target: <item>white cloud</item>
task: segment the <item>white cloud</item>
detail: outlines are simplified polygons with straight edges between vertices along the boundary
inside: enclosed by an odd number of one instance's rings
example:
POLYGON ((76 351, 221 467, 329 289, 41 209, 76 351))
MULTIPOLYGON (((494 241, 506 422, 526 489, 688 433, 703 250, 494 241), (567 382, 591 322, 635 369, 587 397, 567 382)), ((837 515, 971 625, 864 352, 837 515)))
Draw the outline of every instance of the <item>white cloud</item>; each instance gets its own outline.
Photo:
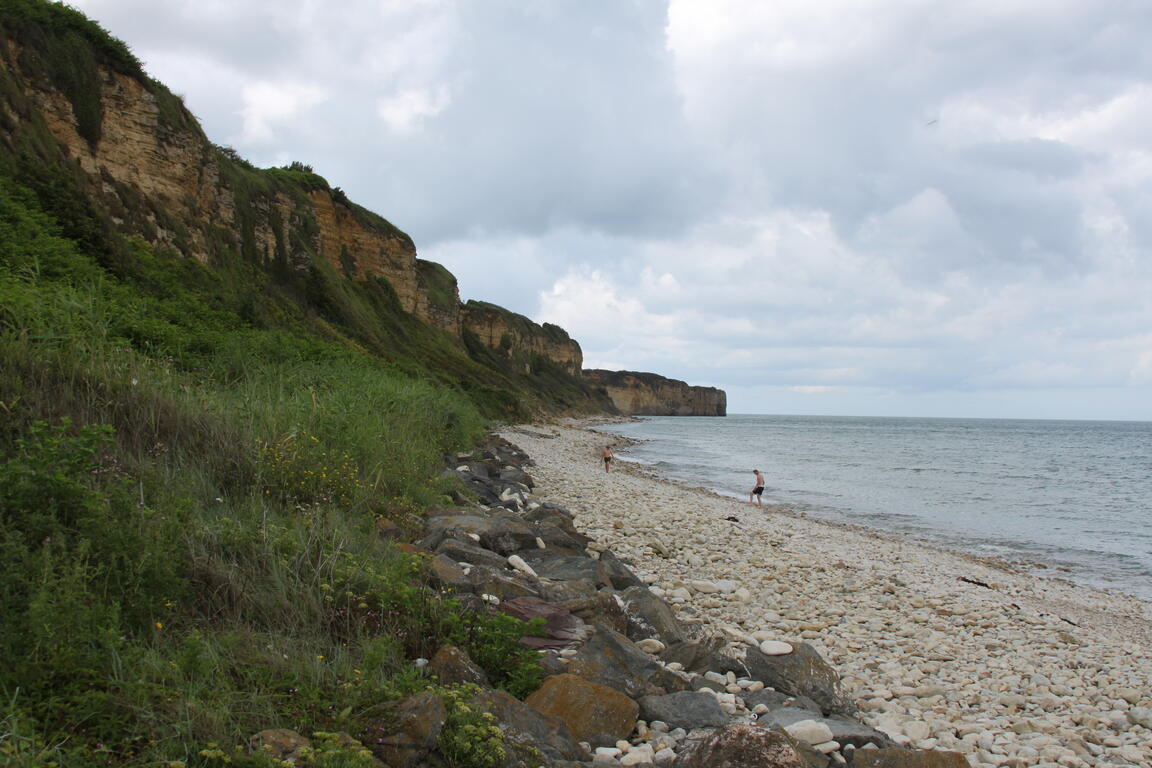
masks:
POLYGON ((243 126, 240 143, 268 144, 276 140, 275 126, 300 117, 305 111, 324 102, 326 98, 325 90, 313 84, 294 82, 256 82, 243 87, 243 126))
POLYGON ((382 99, 378 102, 377 111, 382 121, 393 131, 403 133, 413 130, 420 121, 437 116, 451 103, 447 87, 441 86, 434 89, 407 89, 387 98, 382 99))
POLYGON ((944 6, 933 0, 671 0, 667 3, 469 3, 456 0, 351 0, 336 7, 307 0, 155 3, 149 0, 75 0, 131 46, 200 115, 212 140, 228 142, 258 163, 307 161, 353 197, 412 234, 423 257, 443 262, 459 277, 462 294, 565 326, 597 366, 648 370, 728 388, 734 409, 815 412, 1100 415, 1097 399, 1135 417, 1152 418, 1152 141, 1152 21, 1144 4, 1127 0, 981 0, 944 6))

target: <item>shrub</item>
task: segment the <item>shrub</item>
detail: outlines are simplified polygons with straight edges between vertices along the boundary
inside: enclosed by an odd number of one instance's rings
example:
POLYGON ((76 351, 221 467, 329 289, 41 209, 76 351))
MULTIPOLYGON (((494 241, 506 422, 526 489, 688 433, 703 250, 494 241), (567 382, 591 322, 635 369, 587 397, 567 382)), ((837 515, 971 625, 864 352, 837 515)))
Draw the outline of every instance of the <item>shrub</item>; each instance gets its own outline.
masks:
POLYGON ((497 768, 505 764, 506 750, 505 737, 492 714, 479 711, 468 701, 481 691, 475 686, 466 684, 457 687, 445 688, 438 691, 447 711, 447 717, 438 740, 439 750, 453 768, 497 768))

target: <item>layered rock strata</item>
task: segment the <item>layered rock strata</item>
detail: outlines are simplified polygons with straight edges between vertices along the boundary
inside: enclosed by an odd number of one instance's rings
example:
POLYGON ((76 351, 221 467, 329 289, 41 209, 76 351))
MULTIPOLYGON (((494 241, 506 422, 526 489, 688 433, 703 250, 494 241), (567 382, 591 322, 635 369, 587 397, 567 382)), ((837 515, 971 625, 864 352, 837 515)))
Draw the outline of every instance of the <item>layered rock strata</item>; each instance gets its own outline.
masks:
POLYGON ((579 378, 583 360, 580 345, 568 335, 563 328, 550 323, 538 324, 526 317, 489 303, 469 300, 461 309, 461 326, 485 346, 503 356, 518 361, 525 373, 533 372, 533 356, 538 356, 553 362, 569 375, 579 378))
POLYGON ((677 416, 726 416, 726 392, 712 387, 692 386, 682 381, 666 378, 657 374, 628 371, 584 370, 583 377, 594 385, 603 388, 619 412, 626 415, 677 416))

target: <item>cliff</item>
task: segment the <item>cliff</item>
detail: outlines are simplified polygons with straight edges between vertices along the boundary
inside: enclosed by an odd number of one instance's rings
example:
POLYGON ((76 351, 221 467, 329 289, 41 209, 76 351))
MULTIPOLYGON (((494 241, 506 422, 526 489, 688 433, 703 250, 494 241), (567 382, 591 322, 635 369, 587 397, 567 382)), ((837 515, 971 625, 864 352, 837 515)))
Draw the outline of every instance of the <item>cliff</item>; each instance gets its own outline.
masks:
POLYGON ((122 234, 141 237, 152 246, 214 266, 236 253, 265 266, 302 270, 317 256, 353 281, 381 277, 390 283, 403 309, 436 326, 455 331, 458 324, 453 314, 433 311, 441 302, 432 300, 420 279, 415 246, 407 235, 382 218, 349 202, 344 195, 301 163, 260 173, 228 149, 214 146, 179 100, 130 64, 95 61, 88 92, 80 96, 62 87, 45 52, 9 39, 3 55, 16 89, 5 89, 5 108, 14 134, 45 128, 63 154, 88 177, 87 194, 94 204, 111 214, 112 225, 122 234), (85 102, 98 104, 97 117, 83 119, 85 102), (33 109, 17 102, 19 94, 27 96, 33 109))
POLYGON ((465 331, 474 335, 476 340, 510 360, 514 360, 527 370, 531 368, 534 356, 550 360, 571 376, 580 376, 582 365, 582 352, 580 346, 561 327, 547 323, 540 325, 526 317, 489 303, 469 300, 462 308, 461 321, 465 331))
POLYGON ((257 325, 310 322, 308 332, 345 338, 350 346, 374 353, 473 392, 486 389, 504 413, 529 400, 575 410, 611 410, 610 402, 582 381, 580 346, 557 326, 542 326, 502 308, 474 301, 462 306, 455 277, 443 266, 421 259, 411 238, 384 218, 356 204, 303 163, 258 170, 231 149, 213 144, 178 97, 147 75, 126 47, 73 9, 32 0, 21 0, 0 10, 0 172, 35 191, 42 207, 60 221, 65 235, 77 241, 105 267, 124 277, 135 270, 141 249, 162 258, 193 261, 247 289, 246 310, 257 325))
POLYGON ((11 0, 0 12, 0 172, 36 193, 40 204, 82 248, 116 276, 130 278, 142 256, 197 263, 236 290, 240 311, 257 327, 305 324, 308 332, 335 339, 483 397, 492 408, 507 414, 522 408, 523 401, 543 404, 546 410, 613 411, 645 413, 723 413, 723 395, 653 376, 601 390, 581 376, 582 351, 565 331, 484 302, 461 303, 455 277, 441 265, 419 259, 413 239, 384 218, 350 201, 343 192, 298 160, 280 168, 257 169, 231 149, 213 144, 179 98, 147 74, 125 45, 69 7, 36 0, 11 0))
POLYGON ((682 381, 665 378, 656 374, 625 371, 585 370, 583 374, 585 380, 604 390, 619 412, 630 415, 700 416, 726 416, 726 392, 712 387, 691 386, 682 381))

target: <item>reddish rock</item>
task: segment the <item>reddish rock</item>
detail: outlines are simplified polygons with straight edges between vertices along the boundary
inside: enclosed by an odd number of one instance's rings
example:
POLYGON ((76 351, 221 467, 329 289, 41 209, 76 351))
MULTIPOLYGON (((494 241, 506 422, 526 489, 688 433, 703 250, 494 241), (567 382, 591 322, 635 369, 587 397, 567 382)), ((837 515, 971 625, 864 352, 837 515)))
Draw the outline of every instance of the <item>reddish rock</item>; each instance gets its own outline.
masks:
POLYGON ((499 611, 526 622, 538 618, 545 619, 545 625, 539 635, 526 636, 521 642, 533 649, 561 649, 583 641, 590 635, 592 630, 579 618, 563 607, 550 604, 536 597, 526 596, 517 598, 501 603, 498 607, 499 611))
POLYGON ((548 678, 540 688, 524 701, 544 714, 559 718, 566 724, 574 739, 588 742, 594 746, 614 744, 618 740, 626 738, 634 729, 639 711, 639 706, 634 700, 615 690, 566 673, 548 678))

